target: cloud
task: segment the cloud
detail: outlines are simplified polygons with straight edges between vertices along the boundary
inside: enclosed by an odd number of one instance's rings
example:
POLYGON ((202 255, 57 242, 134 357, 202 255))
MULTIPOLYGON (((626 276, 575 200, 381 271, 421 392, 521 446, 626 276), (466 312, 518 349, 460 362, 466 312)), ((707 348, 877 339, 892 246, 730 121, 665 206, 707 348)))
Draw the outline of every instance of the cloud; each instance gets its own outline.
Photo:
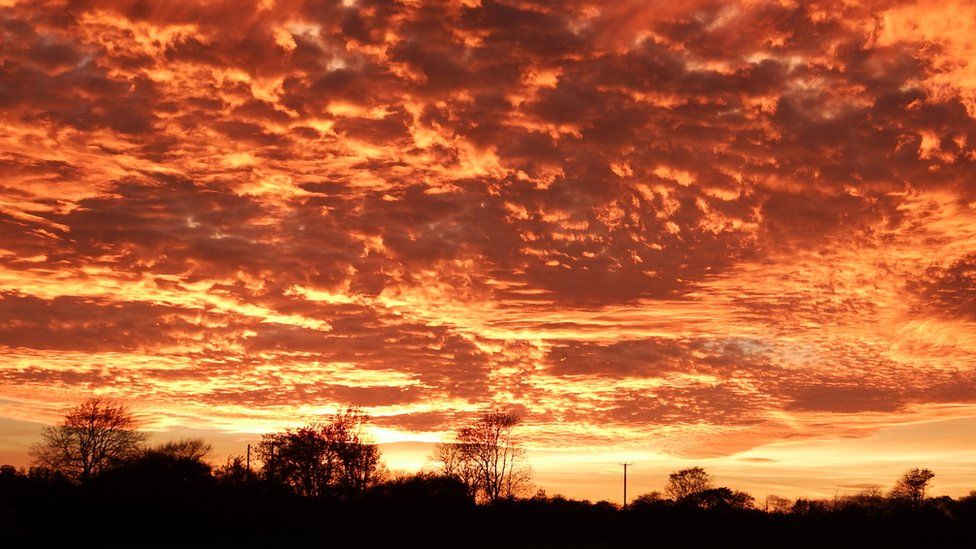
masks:
POLYGON ((976 319, 976 256, 970 254, 957 259, 945 267, 933 266, 928 268, 921 279, 913 282, 926 311, 939 316, 956 317, 967 319, 976 319))
POLYGON ((17 4, 0 9, 0 125, 0 228, 0 375, 6 382, 0 394, 36 416, 40 400, 73 401, 95 389, 146 403, 162 418, 192 418, 201 428, 280 424, 345 404, 365 405, 383 428, 423 432, 448 429, 457 415, 488 406, 517 406, 528 414, 534 439, 556 445, 661 439, 684 455, 739 451, 748 446, 819 434, 831 421, 844 433, 946 413, 972 413, 974 221, 971 41, 957 24, 935 16, 927 27, 904 24, 927 11, 924 3, 675 2, 650 8, 643 2, 479 3, 129 1, 17 4))

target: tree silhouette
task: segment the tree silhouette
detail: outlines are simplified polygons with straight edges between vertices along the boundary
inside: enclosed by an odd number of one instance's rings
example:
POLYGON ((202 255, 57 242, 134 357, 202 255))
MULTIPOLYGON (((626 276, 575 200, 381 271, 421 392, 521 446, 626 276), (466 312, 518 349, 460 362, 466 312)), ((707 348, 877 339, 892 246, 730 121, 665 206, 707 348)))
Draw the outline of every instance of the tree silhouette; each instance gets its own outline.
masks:
POLYGON ((879 486, 873 485, 864 488, 854 494, 845 496, 835 501, 835 508, 842 510, 853 510, 863 513, 878 513, 883 512, 885 508, 889 503, 879 486))
POLYGON ((176 493, 190 485, 208 485, 212 480, 212 466, 205 460, 212 447, 201 439, 182 439, 164 443, 150 448, 146 448, 132 454, 101 473, 98 480, 100 485, 125 485, 129 490, 141 485, 149 491, 139 497, 151 497, 164 492, 170 494, 176 493))
POLYGON ((666 504, 667 502, 659 491, 652 491, 647 493, 639 495, 632 500, 628 505, 628 508, 640 510, 666 504))
POLYGON ((741 491, 734 491, 725 487, 710 488, 694 492, 684 497, 680 501, 708 510, 719 509, 749 509, 754 508, 755 504, 753 497, 746 493, 741 491))
POLYGON ((912 507, 918 508, 925 501, 929 483, 935 475, 932 471, 926 468, 914 468, 905 472, 892 489, 890 495, 893 499, 905 501, 909 503, 912 507))
POLYGON ((379 448, 374 444, 366 442, 364 430, 368 422, 368 417, 362 414, 358 409, 349 407, 344 412, 335 414, 330 422, 325 425, 325 434, 331 449, 335 452, 339 463, 337 485, 344 495, 352 497, 361 497, 376 479, 380 457, 379 448))
POLYGON ((202 461, 209 455, 212 450, 212 446, 201 439, 197 438, 185 438, 174 441, 163 443, 149 450, 151 452, 170 457, 174 459, 180 459, 202 461))
POLYGON ((58 425, 44 428, 41 442, 30 448, 35 465, 57 472, 72 480, 85 483, 108 467, 136 454, 147 435, 136 430, 137 423, 134 417, 124 405, 111 403, 100 398, 92 398, 67 411, 63 419, 58 425))
POLYGON ((267 477, 285 484, 301 495, 316 497, 332 494, 354 497, 361 495, 376 479, 380 456, 377 446, 366 441, 363 430, 369 419, 357 409, 351 407, 334 415, 324 422, 319 422, 282 432, 265 435, 258 447, 258 456, 262 459, 264 472, 267 477))
POLYGON ((669 475, 668 483, 665 489, 666 495, 676 502, 680 502, 693 495, 712 488, 712 480, 710 475, 702 468, 698 466, 680 470, 669 475))
POLYGON ((228 457, 224 465, 213 468, 213 475, 217 482, 230 486, 242 486, 247 484, 251 479, 251 474, 247 467, 244 456, 239 455, 228 457))
POLYGON ((327 441, 319 425, 313 424, 295 429, 289 429, 281 433, 272 433, 263 436, 257 451, 258 457, 262 459, 264 472, 268 478, 283 483, 300 495, 314 497, 323 495, 328 485, 332 480, 337 461, 333 452, 329 451, 327 441))
POLYGON ((479 476, 475 460, 470 458, 474 452, 457 442, 445 442, 435 445, 431 459, 437 463, 440 474, 455 479, 464 485, 468 494, 472 499, 477 496, 479 476))
POLYGON ((522 419, 517 414, 494 411, 482 414, 477 420, 457 431, 456 442, 443 444, 436 448, 433 458, 441 463, 442 473, 464 482, 468 489, 487 503, 495 503, 501 499, 513 497, 527 486, 530 478, 530 471, 525 462, 524 450, 519 446, 515 432, 522 419))
POLYGON ((766 497, 765 504, 765 511, 772 513, 787 513, 790 509, 792 505, 792 500, 773 494, 771 494, 766 497))

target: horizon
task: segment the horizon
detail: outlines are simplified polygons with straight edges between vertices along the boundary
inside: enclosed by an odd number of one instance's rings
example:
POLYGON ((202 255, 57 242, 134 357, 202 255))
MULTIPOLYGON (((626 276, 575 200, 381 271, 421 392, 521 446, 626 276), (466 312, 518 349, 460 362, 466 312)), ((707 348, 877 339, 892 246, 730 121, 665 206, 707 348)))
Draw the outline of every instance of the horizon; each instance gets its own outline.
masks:
MULTIPOLYGON (((526 454, 534 475, 529 493, 542 488, 550 498, 558 495, 573 499, 611 502, 619 505, 622 500, 622 472, 620 464, 606 459, 635 459, 628 471, 628 499, 664 489, 668 474, 683 468, 700 465, 714 475, 717 484, 750 493, 761 506, 768 496, 777 496, 792 499, 827 499, 854 495, 875 487, 886 493, 904 472, 913 467, 925 467, 933 460, 931 455, 918 455, 913 463, 879 455, 886 446, 874 436, 850 440, 844 448, 828 438, 819 442, 821 450, 842 453, 853 449, 869 450, 859 467, 845 467, 824 475, 823 468, 779 463, 777 459, 746 454, 716 458, 689 459, 637 451, 610 456, 592 452, 550 452, 530 447, 526 454), (800 472, 821 471, 820 475, 801 477, 800 472), (870 467, 874 473, 865 476, 861 467, 870 467)), ((263 433, 236 433, 194 430, 179 431, 150 431, 152 444, 185 438, 199 438, 213 446, 206 460, 216 466, 222 465, 229 458, 246 455, 247 443, 255 449, 263 433)), ((380 443, 381 459, 392 475, 437 470, 437 464, 431 457, 435 441, 400 440, 380 443)), ((931 487, 932 496, 960 497, 973 494, 972 468, 964 466, 937 471, 931 487)), ((14 449, 7 436, 0 434, 0 463, 28 468, 30 459, 26 450, 14 449)), ((7 420, 0 420, 1 431, 18 431, 35 435, 35 441, 40 439, 40 424, 20 421, 17 427, 6 426, 7 420)), ((791 448, 786 445, 778 449, 787 453, 808 453, 809 448, 791 448)), ((973 424, 964 420, 955 430, 972 433, 973 424)), ((260 461, 254 457, 253 466, 258 470, 260 461)), ((777 455, 775 445, 768 454, 777 455)))
POLYGON ((877 484, 886 490, 909 467, 931 468, 933 493, 961 496, 976 488, 976 41, 976 2, 800 2, 771 0, 656 2, 442 0, 433 2, 263 0, 34 2, 1 0, 0 10, 0 262, 0 462, 28 465, 28 446, 69 407, 95 394, 129 405, 157 440, 198 436, 214 444, 216 464, 266 433, 297 425, 349 405, 363 409, 391 470, 415 470, 458 424, 487 408, 517 412, 537 487, 573 498, 620 501, 621 462, 634 462, 628 495, 660 490, 670 471, 701 464, 722 484, 756 496, 824 497, 877 484))

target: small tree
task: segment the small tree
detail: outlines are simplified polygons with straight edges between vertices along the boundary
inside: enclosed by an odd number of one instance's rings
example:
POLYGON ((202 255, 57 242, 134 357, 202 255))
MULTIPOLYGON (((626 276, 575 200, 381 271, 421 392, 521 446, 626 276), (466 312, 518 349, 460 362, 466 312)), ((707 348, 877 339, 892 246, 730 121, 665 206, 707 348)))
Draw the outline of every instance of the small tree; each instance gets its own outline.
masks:
POLYGON ((45 428, 42 434, 42 441, 31 448, 31 454, 37 466, 53 470, 72 480, 85 483, 108 467, 136 454, 147 435, 136 430, 137 423, 134 417, 124 405, 111 403, 100 398, 92 398, 68 410, 59 425, 45 428))
POLYGON ((675 472, 669 475, 669 479, 665 491, 668 497, 677 502, 683 501, 688 497, 712 488, 712 480, 710 475, 701 467, 692 467, 675 472))
POLYGON ((212 450, 212 446, 203 440, 198 438, 186 438, 178 440, 166 442, 152 448, 150 452, 163 456, 178 460, 199 461, 203 462, 212 450))
POLYGON ((692 493, 682 499, 682 501, 706 510, 723 509, 750 509, 754 508, 755 504, 754 498, 745 492, 735 491, 725 487, 710 488, 692 493))
POLYGON ((213 475, 218 483, 229 486, 241 486, 247 484, 250 480, 250 471, 248 470, 244 456, 239 455, 228 457, 225 464, 214 468, 213 475))
POLYGON ((926 497, 929 484, 931 480, 935 475, 932 471, 926 468, 914 468, 905 472, 891 491, 890 496, 894 499, 906 501, 916 508, 920 506, 924 501, 926 497))
POLYGON ((639 495, 630 502, 628 508, 636 510, 644 508, 645 509, 654 507, 664 505, 666 500, 663 499, 661 493, 657 491, 653 491, 639 495))
POLYGON ((784 514, 789 512, 793 504, 792 500, 780 496, 771 494, 766 497, 765 504, 765 511, 771 513, 784 514))
POLYGON ((844 509, 852 509, 861 512, 875 513, 883 511, 886 506, 886 501, 880 486, 874 485, 866 487, 854 494, 841 498, 837 503, 844 509))

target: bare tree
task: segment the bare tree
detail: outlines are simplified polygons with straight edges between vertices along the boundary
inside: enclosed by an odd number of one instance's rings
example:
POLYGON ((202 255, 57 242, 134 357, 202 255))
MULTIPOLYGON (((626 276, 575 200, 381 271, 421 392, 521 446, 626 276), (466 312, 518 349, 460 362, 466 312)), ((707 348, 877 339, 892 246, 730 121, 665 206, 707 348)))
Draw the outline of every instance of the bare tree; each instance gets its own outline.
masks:
POLYGON ((877 512, 883 510, 887 503, 880 486, 874 485, 870 485, 853 494, 842 497, 835 503, 835 507, 839 505, 842 509, 855 509, 865 511, 877 512))
POLYGON ((54 470, 73 480, 86 482, 110 466, 135 454, 146 439, 146 434, 136 430, 138 422, 124 405, 111 403, 100 398, 92 398, 67 411, 63 419, 58 425, 45 428, 42 434, 42 441, 31 448, 31 454, 36 465, 54 470))
POLYGON ((513 497, 526 488, 532 474, 525 461, 524 451, 518 443, 515 432, 522 419, 516 414, 497 412, 486 412, 472 423, 459 429, 456 435, 457 442, 439 445, 435 450, 434 459, 441 463, 443 472, 464 482, 471 492, 480 496, 485 502, 492 503, 504 498, 513 497))
POLYGON ((932 471, 926 468, 914 468, 905 472, 895 485, 890 494, 892 498, 909 502, 914 507, 919 507, 924 501, 926 497, 929 483, 935 475, 932 471))
POLYGON ((462 444, 451 442, 446 442, 435 445, 431 459, 438 464, 439 473, 458 480, 466 487, 469 497, 476 497, 478 489, 478 474, 475 462, 470 457, 473 453, 464 448, 462 444))
POLYGON ((681 501, 695 494, 708 490, 712 488, 712 480, 710 475, 701 467, 693 467, 677 471, 669 475, 668 483, 666 487, 665 492, 673 501, 681 501))

